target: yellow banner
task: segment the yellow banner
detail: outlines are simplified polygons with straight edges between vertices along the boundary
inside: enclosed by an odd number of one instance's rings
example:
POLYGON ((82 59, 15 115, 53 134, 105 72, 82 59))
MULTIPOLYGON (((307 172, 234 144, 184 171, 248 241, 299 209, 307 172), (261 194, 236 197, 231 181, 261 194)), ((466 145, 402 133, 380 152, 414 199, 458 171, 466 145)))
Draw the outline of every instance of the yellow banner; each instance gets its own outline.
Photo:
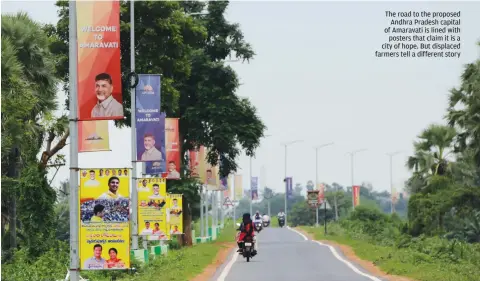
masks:
POLYGON ((80 222, 80 265, 82 270, 123 269, 130 267, 130 233, 129 214, 130 210, 129 185, 129 169, 108 169, 94 169, 80 170, 80 202, 79 206, 80 222))
POLYGON ((183 202, 183 198, 181 194, 168 194, 167 199, 168 197, 168 208, 167 217, 169 230, 169 234, 172 235, 183 234, 183 210, 182 206, 183 202))
POLYGON ((109 127, 108 120, 102 120, 98 121, 80 121, 78 128, 78 152, 110 151, 109 140, 109 127))
POLYGON ((235 175, 234 178, 234 191, 235 189, 234 195, 234 199, 237 200, 241 200, 243 197, 243 190, 242 175, 235 175))
POLYGON ((168 240, 169 236, 167 230, 166 213, 167 205, 166 182, 166 178, 142 178, 137 180, 138 200, 138 235, 142 236, 146 236, 148 240, 168 240))

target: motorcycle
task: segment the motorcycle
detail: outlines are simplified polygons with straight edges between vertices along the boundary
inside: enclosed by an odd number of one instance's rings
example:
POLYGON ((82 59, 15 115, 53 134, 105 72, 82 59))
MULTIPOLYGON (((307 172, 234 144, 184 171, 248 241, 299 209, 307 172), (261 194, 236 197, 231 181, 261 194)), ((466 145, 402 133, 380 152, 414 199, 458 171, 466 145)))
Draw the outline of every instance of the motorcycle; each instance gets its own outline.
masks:
MULTIPOLYGON (((254 248, 254 244, 255 242, 253 238, 249 236, 247 236, 242 242, 242 249, 240 253, 246 259, 248 263, 252 257, 256 255, 256 253, 254 253, 255 249, 254 248)), ((236 240, 237 240, 240 234, 240 233, 241 232, 237 233, 236 240)), ((239 225, 241 224, 237 223, 238 226, 241 226, 239 225)))
POLYGON ((252 238, 250 237, 246 237, 244 241, 243 250, 242 254, 245 259, 246 257, 246 259, 248 263, 253 256, 254 244, 254 243, 252 238))
POLYGON ((262 225, 262 222, 260 221, 255 221, 254 227, 255 225, 255 229, 258 233, 263 229, 262 225))
POLYGON ((279 225, 282 229, 285 223, 285 218, 283 217, 279 217, 278 220, 279 225))
POLYGON ((268 227, 270 224, 270 218, 268 216, 264 216, 262 219, 263 227, 268 227))

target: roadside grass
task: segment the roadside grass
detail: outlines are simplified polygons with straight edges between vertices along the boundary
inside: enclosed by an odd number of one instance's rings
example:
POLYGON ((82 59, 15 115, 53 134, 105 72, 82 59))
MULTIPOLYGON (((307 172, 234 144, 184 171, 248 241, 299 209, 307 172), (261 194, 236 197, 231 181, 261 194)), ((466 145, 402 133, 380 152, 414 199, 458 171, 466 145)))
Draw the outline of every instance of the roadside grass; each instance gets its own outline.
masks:
POLYGON ((167 256, 161 256, 156 258, 143 268, 135 275, 125 276, 117 281, 146 281, 157 280, 180 281, 187 281, 199 274, 209 265, 213 262, 217 254, 221 249, 226 247, 224 242, 234 242, 235 230, 231 220, 225 220, 225 226, 217 240, 215 241, 195 245, 191 247, 186 247, 176 250, 169 251, 167 256))
POLYGON ((329 240, 341 244, 350 246, 359 258, 373 262, 377 266, 383 271, 389 274, 408 277, 420 281, 480 281, 480 245, 453 244, 443 239, 437 238, 428 238, 421 240, 417 240, 413 242, 397 241, 395 246, 378 245, 368 235, 350 234, 338 224, 329 223, 326 236, 323 227, 318 227, 300 226, 299 228, 312 234, 316 240, 329 240), (410 246, 404 246, 407 242, 410 246))

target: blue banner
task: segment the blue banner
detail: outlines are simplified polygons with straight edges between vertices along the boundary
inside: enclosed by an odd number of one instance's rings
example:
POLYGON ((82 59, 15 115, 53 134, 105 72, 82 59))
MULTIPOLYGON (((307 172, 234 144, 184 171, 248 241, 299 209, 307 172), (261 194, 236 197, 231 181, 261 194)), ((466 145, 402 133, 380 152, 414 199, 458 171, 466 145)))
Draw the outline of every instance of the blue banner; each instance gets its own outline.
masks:
POLYGON ((161 112, 161 76, 156 74, 139 74, 139 82, 136 88, 136 127, 137 161, 144 162, 151 161, 146 165, 147 169, 154 168, 156 174, 166 171, 165 136, 165 114, 161 112))
POLYGON ((251 196, 252 200, 257 200, 258 198, 258 177, 251 177, 251 196))
POLYGON ((292 177, 287 177, 286 180, 286 190, 287 198, 290 199, 293 197, 293 182, 292 177))

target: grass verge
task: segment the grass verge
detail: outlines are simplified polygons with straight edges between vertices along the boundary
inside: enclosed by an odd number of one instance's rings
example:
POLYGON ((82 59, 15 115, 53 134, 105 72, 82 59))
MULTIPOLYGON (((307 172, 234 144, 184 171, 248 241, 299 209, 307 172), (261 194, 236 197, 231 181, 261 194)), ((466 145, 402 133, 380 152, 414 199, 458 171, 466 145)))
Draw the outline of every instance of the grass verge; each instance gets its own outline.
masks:
POLYGON ((167 256, 158 257, 142 268, 138 274, 118 279, 118 281, 128 281, 132 280, 137 281, 165 280, 172 281, 187 281, 202 273, 205 268, 213 262, 217 254, 221 249, 227 247, 224 242, 234 242, 235 230, 231 221, 228 221, 217 240, 208 243, 198 244, 194 246, 182 248, 178 250, 169 251, 167 256))
POLYGON ((314 227, 302 226, 299 228, 313 235, 316 240, 327 240, 350 246, 359 258, 370 261, 384 272, 388 274, 404 276, 420 281, 480 281, 480 270, 479 261, 449 257, 439 257, 438 254, 441 250, 435 250, 433 243, 441 244, 440 238, 429 238, 423 242, 422 249, 418 250, 408 248, 402 248, 391 246, 376 245, 366 237, 363 239, 356 234, 355 239, 337 224, 328 224, 328 235, 325 236, 323 227, 319 228, 314 227))

